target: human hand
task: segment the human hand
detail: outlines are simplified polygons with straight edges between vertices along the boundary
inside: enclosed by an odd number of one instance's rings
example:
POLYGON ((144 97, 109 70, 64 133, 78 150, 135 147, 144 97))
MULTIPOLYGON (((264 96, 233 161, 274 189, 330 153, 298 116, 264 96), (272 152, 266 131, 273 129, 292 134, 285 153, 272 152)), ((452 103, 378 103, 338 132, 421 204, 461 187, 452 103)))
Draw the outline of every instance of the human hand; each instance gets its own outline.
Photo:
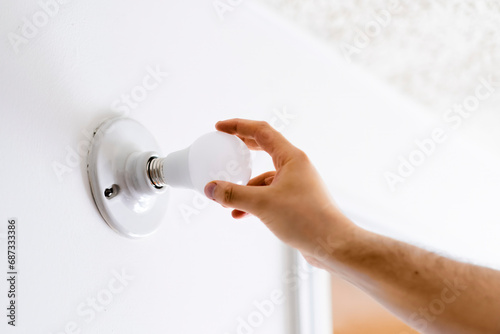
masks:
POLYGON ((277 131, 265 122, 237 119, 231 119, 216 123, 216 129, 240 137, 251 150, 265 150, 272 158, 276 171, 269 171, 254 178, 248 182, 247 186, 238 185, 223 181, 212 181, 205 186, 205 194, 223 206, 234 208, 231 215, 235 218, 241 218, 249 214, 256 216, 280 239, 291 246, 300 250, 309 262, 322 268, 321 260, 316 255, 318 251, 318 240, 332 233, 341 235, 344 230, 350 228, 353 224, 338 210, 328 192, 321 178, 305 153, 293 145, 277 131))

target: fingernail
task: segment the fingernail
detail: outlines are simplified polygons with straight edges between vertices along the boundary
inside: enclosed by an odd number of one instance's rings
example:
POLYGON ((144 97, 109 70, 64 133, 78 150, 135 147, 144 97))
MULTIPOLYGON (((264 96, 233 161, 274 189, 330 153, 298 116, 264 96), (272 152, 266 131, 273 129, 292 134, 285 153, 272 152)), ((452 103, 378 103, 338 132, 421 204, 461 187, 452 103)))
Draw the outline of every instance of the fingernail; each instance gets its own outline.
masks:
POLYGON ((215 199, 214 195, 215 189, 217 185, 215 182, 211 182, 207 184, 204 190, 206 196, 211 199, 215 199))

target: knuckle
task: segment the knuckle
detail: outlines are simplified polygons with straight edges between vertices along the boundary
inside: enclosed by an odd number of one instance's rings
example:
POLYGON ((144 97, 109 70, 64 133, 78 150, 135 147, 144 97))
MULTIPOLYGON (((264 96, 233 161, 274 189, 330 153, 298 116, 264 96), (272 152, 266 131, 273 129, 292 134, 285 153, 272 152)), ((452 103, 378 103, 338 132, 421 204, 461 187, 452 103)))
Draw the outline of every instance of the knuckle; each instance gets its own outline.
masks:
POLYGON ((259 121, 259 126, 263 128, 269 128, 271 127, 269 123, 266 121, 259 121))
POLYGON ((230 185, 224 189, 223 198, 223 204, 231 204, 234 200, 234 187, 230 185))
POLYGON ((266 122, 261 122, 258 127, 257 129, 256 136, 258 141, 268 141, 270 140, 272 136, 273 130, 270 125, 266 122))
POLYGON ((242 120, 238 118, 233 119, 234 121, 234 130, 237 134, 241 125, 241 122, 242 120))
POLYGON ((305 152, 300 149, 297 149, 295 153, 296 158, 300 161, 304 162, 308 162, 309 161, 309 157, 308 156, 305 152))

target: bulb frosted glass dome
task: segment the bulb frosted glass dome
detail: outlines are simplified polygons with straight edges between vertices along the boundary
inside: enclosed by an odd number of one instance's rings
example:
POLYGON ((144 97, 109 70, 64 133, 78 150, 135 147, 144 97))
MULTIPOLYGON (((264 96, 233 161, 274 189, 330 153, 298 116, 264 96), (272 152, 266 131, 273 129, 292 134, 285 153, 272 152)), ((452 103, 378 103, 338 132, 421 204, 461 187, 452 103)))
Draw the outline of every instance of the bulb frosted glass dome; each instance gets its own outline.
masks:
POLYGON ((236 136, 221 132, 212 132, 204 135, 199 138, 190 146, 186 149, 169 154, 165 159, 163 163, 163 174, 165 183, 173 187, 179 187, 193 189, 203 194, 206 184, 214 180, 222 180, 242 185, 246 185, 250 179, 251 175, 251 156, 250 151, 244 142, 236 136))

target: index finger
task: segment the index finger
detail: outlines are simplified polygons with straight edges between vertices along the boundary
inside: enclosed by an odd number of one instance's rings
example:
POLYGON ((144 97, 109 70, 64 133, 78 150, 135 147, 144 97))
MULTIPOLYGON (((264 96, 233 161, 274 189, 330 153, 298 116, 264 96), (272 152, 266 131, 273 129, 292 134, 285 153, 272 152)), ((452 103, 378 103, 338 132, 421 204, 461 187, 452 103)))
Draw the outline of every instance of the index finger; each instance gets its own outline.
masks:
POLYGON ((241 119, 230 119, 216 123, 216 129, 220 131, 235 135, 247 139, 254 140, 258 146, 272 157, 275 167, 278 168, 288 161, 298 150, 295 146, 290 143, 282 134, 270 126, 267 122, 241 119))

